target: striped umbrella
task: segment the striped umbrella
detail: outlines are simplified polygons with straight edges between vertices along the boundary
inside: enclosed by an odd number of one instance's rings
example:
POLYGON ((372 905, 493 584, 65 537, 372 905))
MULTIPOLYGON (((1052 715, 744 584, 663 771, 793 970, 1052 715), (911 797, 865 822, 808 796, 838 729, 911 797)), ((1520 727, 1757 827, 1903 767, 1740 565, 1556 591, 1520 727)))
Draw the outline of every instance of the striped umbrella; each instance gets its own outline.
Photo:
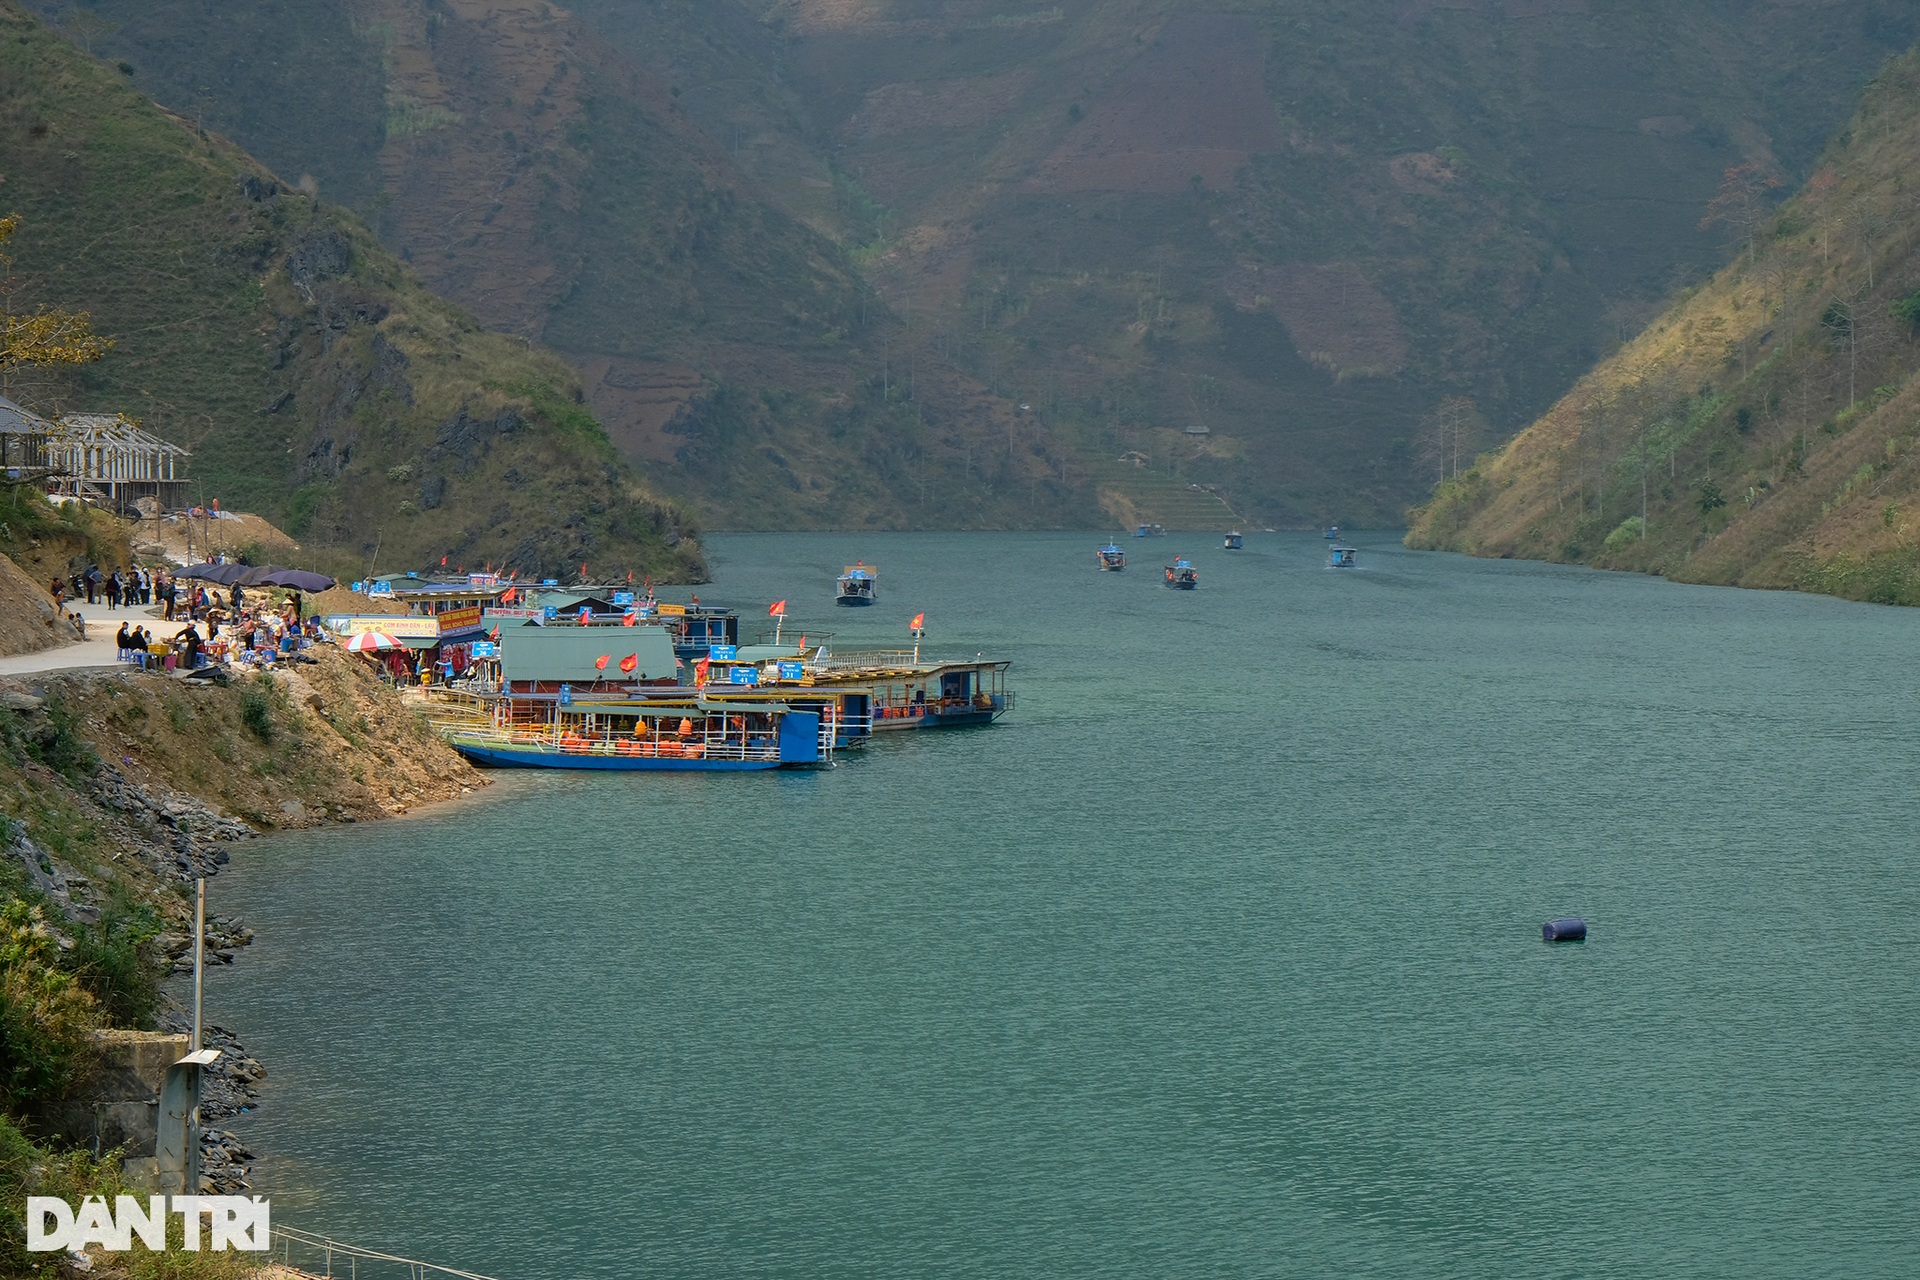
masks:
POLYGON ((383 633, 370 631, 357 634, 345 641, 342 647, 351 652, 366 652, 391 649, 398 647, 398 642, 393 638, 383 633))

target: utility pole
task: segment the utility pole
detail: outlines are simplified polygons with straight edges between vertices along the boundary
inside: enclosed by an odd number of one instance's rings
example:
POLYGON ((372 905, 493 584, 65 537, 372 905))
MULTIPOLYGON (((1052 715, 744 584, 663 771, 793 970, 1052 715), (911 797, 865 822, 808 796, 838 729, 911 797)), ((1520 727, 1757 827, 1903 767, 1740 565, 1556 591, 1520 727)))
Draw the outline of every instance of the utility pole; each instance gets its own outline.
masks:
MULTIPOLYGON (((192 1038, 189 1055, 198 1055, 204 1045, 204 1022, 205 918, 205 877, 196 880, 194 955, 194 997, 192 1038)), ((186 1194, 198 1195, 201 1164, 201 1108, 202 1072, 196 1069, 192 1079, 192 1107, 187 1135, 186 1170, 186 1194)))

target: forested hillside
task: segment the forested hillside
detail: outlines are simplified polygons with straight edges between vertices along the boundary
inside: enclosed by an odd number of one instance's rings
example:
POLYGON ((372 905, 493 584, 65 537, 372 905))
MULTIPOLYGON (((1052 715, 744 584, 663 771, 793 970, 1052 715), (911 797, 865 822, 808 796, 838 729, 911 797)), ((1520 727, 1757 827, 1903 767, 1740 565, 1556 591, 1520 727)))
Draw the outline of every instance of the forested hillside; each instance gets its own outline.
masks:
POLYGON ((723 522, 739 524, 1023 524, 1154 514, 1202 487, 1257 521, 1390 523, 1429 483, 1442 437, 1481 448, 1528 423, 1669 300, 1727 260, 1727 237, 1698 226, 1724 171, 1740 164, 1797 184, 1877 66, 1920 34, 1920 12, 1904 0, 1825 4, 1553 0, 1065 0, 1049 5, 978 0, 577 0, 569 7, 490 0, 97 0, 82 6, 37 0, 76 39, 180 113, 202 115, 285 175, 350 199, 427 279, 493 327, 545 340, 572 361, 621 450, 723 522))
POLYGON ((1920 161, 1920 51, 1887 66, 1800 191, 1775 211, 1753 173, 1731 172, 1711 218, 1736 238, 1737 259, 1607 361, 1508 446, 1447 480, 1415 519, 1409 544, 1481 554, 1566 560, 1663 573, 1683 580, 1812 590, 1889 603, 1920 603, 1920 304, 1920 204, 1912 183, 1920 161))
POLYGON ((54 305, 86 310, 114 350, 77 373, 13 377, 7 393, 47 414, 75 408, 125 413, 191 450, 194 497, 273 516, 298 537, 337 554, 343 567, 418 563, 441 557, 554 572, 588 563, 683 578, 703 573, 685 516, 643 489, 587 409, 573 369, 523 340, 485 331, 464 313, 434 296, 352 215, 285 186, 232 144, 154 106, 118 68, 87 57, 17 7, 0 3, 0 208, 21 216, 7 288, 16 313, 54 305))

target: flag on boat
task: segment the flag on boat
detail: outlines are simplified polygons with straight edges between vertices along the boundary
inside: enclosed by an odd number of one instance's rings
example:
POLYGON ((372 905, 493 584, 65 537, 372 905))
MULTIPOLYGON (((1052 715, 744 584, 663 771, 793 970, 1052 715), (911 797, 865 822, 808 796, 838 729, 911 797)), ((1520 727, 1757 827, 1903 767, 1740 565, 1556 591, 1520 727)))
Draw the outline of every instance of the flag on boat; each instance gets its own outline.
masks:
POLYGON ((500 627, 497 623, 489 635, 489 640, 496 643, 500 640, 500 627))
POLYGON ((785 615, 787 601, 784 599, 776 602, 769 607, 769 616, 781 617, 785 615))
POLYGON ((636 670, 639 663, 638 654, 630 654, 620 660, 618 665, 622 672, 630 674, 636 670))
POLYGON ((579 611, 577 622, 582 626, 590 624, 591 614, 591 607, 583 605, 579 611))
POLYGON ((636 626, 638 621, 638 614, 637 610, 633 608, 629 608, 623 615, 622 625, 628 627, 636 626))
POLYGON ((917 631, 923 629, 925 614, 923 612, 915 615, 910 624, 910 631, 917 631))
POLYGON ((607 665, 611 659, 611 655, 603 654, 595 660, 594 665, 597 670, 605 670, 607 665))
POLYGON ((447 566, 450 556, 443 556, 440 565, 443 568, 447 566))
POLYGON ((695 663, 695 688, 704 687, 708 680, 710 665, 710 660, 703 657, 695 663))

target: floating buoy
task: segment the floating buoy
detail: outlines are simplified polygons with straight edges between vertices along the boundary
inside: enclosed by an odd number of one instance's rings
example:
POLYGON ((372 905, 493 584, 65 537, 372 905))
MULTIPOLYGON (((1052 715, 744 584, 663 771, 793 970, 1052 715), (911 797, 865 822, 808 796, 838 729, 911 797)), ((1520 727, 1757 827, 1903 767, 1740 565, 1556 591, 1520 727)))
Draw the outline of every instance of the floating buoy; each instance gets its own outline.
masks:
POLYGON ((1549 942, 1576 941, 1584 941, 1587 935, 1587 926, 1583 919, 1576 917, 1566 917, 1546 921, 1542 927, 1543 940, 1549 942))

